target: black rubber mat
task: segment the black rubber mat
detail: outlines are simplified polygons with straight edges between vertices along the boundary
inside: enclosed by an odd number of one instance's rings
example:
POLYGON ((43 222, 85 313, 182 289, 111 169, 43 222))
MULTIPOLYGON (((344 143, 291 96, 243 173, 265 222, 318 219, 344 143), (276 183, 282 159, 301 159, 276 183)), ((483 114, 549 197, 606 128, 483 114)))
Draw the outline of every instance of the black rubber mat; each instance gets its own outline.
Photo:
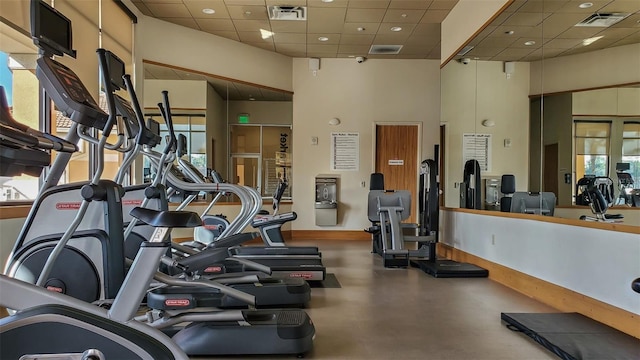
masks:
POLYGON ((571 360, 601 360, 605 359, 620 360, 640 360, 640 340, 608 326, 577 313, 502 313, 501 318, 510 329, 524 333, 542 345, 562 359, 571 360))
POLYGON ((338 280, 335 274, 331 273, 326 273, 325 278, 323 281, 310 281, 309 283, 311 288, 341 288, 341 285, 338 280))
POLYGON ((450 260, 438 260, 434 261, 422 260, 411 260, 410 263, 412 267, 419 268, 426 273, 438 278, 458 278, 481 277, 488 277, 488 270, 479 267, 472 264, 458 262, 450 260))

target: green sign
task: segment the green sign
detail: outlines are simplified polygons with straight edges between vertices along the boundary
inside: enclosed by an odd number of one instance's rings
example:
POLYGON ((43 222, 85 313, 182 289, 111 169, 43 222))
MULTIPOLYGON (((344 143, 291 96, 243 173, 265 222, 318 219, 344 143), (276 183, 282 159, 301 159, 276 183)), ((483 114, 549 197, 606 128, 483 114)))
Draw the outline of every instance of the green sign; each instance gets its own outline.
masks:
POLYGON ((242 124, 246 124, 249 123, 249 114, 239 114, 238 117, 238 123, 242 124))

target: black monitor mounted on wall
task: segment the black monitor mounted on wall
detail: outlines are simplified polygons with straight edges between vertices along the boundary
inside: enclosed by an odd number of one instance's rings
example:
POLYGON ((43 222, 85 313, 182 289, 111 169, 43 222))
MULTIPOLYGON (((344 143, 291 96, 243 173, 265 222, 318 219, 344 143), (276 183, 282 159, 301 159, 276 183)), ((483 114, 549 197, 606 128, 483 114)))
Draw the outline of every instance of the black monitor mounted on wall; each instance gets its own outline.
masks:
POLYGON ((40 48, 43 55, 49 57, 53 55, 62 56, 65 54, 74 58, 76 57, 76 51, 72 49, 72 29, 70 20, 45 2, 41 0, 31 0, 31 8, 30 12, 31 18, 31 33, 34 44, 40 48))

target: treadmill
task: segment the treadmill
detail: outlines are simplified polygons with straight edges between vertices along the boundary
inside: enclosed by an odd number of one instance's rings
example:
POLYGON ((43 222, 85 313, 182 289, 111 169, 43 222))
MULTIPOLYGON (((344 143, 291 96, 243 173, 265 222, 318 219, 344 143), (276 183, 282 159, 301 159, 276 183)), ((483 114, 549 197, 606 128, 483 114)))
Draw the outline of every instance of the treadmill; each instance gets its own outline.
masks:
MULTIPOLYGON (((233 257, 252 261, 270 267, 272 276, 280 278, 301 278, 308 281, 324 281, 326 274, 326 269, 321 262, 321 254, 316 246, 285 247, 280 227, 285 223, 296 219, 297 215, 293 212, 277 214, 278 204, 286 188, 286 182, 280 182, 274 197, 274 206, 275 214, 252 219, 251 225, 259 230, 265 244, 272 246, 236 246, 229 248, 229 252, 233 257)), ((195 183, 207 183, 207 178, 192 164, 180 156, 185 154, 186 138, 181 134, 177 136, 178 144, 178 163, 187 178, 195 183)), ((250 196, 257 202, 261 202, 261 196, 254 191, 247 189, 250 196)), ((214 241, 208 248, 220 248, 221 243, 214 241)), ((175 187, 180 185, 173 183, 175 187)))

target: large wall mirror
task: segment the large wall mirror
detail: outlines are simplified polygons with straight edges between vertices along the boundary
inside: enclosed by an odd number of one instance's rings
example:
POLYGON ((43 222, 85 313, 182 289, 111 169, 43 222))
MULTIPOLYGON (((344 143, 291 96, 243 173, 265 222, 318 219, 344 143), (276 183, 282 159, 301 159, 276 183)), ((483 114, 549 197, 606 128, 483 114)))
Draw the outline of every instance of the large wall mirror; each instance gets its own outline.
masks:
POLYGON ((460 188, 463 177, 464 161, 471 156, 477 158, 482 168, 482 182, 476 186, 482 191, 482 208, 492 210, 491 200, 504 195, 492 187, 492 181, 501 179, 504 174, 514 174, 517 192, 553 192, 556 197, 555 216, 579 218, 581 214, 592 215, 590 209, 579 205, 580 180, 591 175, 610 178, 612 182, 614 207, 608 213, 623 212, 625 224, 640 225, 640 212, 624 203, 620 195, 640 187, 640 88, 637 75, 640 59, 637 45, 640 41, 640 2, 615 0, 611 1, 514 1, 471 39, 456 57, 442 68, 442 119, 446 133, 445 206, 460 207, 460 188), (605 71, 606 64, 615 64, 621 56, 635 69, 631 78, 605 71), (619 184, 619 172, 627 172, 634 184, 619 184), (602 68, 595 62, 589 57, 597 57, 602 68))
MULTIPOLYGON (((292 93, 286 91, 248 83, 160 63, 144 61, 145 86, 144 93, 146 115, 163 122, 156 106, 162 89, 169 91, 174 123, 177 132, 185 135, 189 160, 204 173, 211 170, 218 172, 225 181, 257 188, 263 197, 272 197, 279 180, 288 180, 289 186, 283 197, 290 198, 291 188, 292 112, 292 93)), ((235 201, 234 197, 227 197, 226 201, 235 201)))

